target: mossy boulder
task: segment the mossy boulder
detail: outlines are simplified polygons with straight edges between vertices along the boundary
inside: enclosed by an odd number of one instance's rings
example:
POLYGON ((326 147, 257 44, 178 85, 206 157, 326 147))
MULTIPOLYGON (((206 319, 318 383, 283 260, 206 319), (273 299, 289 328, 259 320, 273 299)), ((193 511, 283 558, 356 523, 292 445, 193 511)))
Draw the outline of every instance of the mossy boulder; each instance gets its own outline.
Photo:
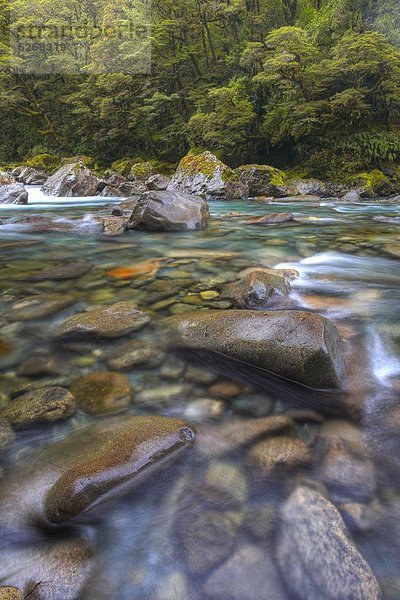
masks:
POLYGON ((250 196, 268 196, 281 197, 286 195, 285 180, 285 173, 277 168, 267 165, 250 164, 241 166, 236 169, 236 173, 238 174, 241 182, 248 186, 250 196))
POLYGON ((48 175, 52 174, 61 164, 61 158, 55 155, 47 153, 39 154, 25 161, 26 166, 36 170, 45 172, 48 175))
POLYGON ((395 191, 396 187, 393 181, 379 169, 375 169, 371 171, 359 173, 346 179, 346 183, 357 190, 360 194, 360 195, 365 197, 382 196, 390 195, 395 191))
POLYGON ((153 176, 158 175, 168 176, 173 174, 175 170, 175 166, 165 162, 156 160, 150 160, 148 161, 144 161, 138 162, 132 165, 129 175, 129 179, 140 182, 145 183, 149 178, 153 176))
POLYGON ((185 193, 197 195, 207 199, 214 199, 229 200, 244 199, 248 197, 248 184, 240 180, 239 174, 221 161, 215 155, 207 151, 199 154, 190 154, 183 158, 180 163, 176 172, 169 185, 168 190, 179 190, 185 193))

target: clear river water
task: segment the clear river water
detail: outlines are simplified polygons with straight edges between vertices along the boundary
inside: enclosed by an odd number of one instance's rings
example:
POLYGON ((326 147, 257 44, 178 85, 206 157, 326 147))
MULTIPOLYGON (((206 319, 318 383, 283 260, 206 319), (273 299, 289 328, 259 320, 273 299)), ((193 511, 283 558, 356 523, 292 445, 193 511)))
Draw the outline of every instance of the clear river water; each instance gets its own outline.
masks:
MULTIPOLYGON (((132 401, 118 416, 92 415, 90 410, 79 410, 66 419, 18 428, 15 441, 0 453, 0 528, 9 478, 39 452, 82 430, 91 423, 115 418, 118 423, 129 415, 161 415, 181 418, 201 434, 227 442, 230 451, 209 453, 194 448, 141 485, 134 487, 89 522, 32 534, 32 523, 18 522, 12 536, 0 535, 0 584, 20 587, 28 598, 79 598, 135 600, 292 600, 319 599, 368 600, 378 597, 333 584, 329 574, 319 582, 319 565, 314 556, 335 551, 308 528, 299 541, 282 542, 282 508, 296 486, 318 491, 337 507, 351 542, 372 570, 385 600, 400 600, 400 205, 384 199, 348 205, 326 199, 318 201, 278 200, 270 204, 254 201, 210 202, 211 223, 204 231, 184 233, 151 233, 132 231, 113 237, 102 234, 95 216, 110 214, 110 205, 121 200, 106 198, 47 198, 36 187, 28 187, 30 195, 28 206, 0 206, 0 219, 30 215, 49 216, 59 221, 60 231, 30 231, 7 220, 0 227, 0 411, 26 392, 49 386, 71 387, 78 378, 97 372, 119 371, 130 381, 132 401), (245 269, 256 266, 297 271, 291 283, 293 307, 327 316, 336 324, 348 347, 349 386, 345 393, 360 415, 355 420, 339 410, 329 415, 314 400, 288 401, 286 387, 257 380, 245 367, 198 364, 193 358, 166 351, 156 323, 165 317, 198 310, 224 310, 231 305, 219 296, 223 284, 238 280, 245 269), (50 332, 70 315, 124 301, 134 302, 151 317, 151 324, 130 336, 140 341, 141 356, 128 365, 113 359, 125 355, 126 338, 55 343, 50 332), (293 464, 262 475, 251 459, 251 444, 235 443, 236 434, 248 421, 273 416, 289 416, 293 431, 313 458, 293 464), (258 227, 248 223, 249 218, 277 212, 293 212, 295 222, 258 227), (35 296, 57 299, 54 310, 40 314, 21 300, 35 296), (343 441, 347 449, 327 461, 323 440, 330 436, 343 441), (293 575, 301 561, 300 579, 293 575), (304 578, 302 590, 294 583, 304 578)), ((30 496, 22 482, 18 503, 29 511, 30 496)))

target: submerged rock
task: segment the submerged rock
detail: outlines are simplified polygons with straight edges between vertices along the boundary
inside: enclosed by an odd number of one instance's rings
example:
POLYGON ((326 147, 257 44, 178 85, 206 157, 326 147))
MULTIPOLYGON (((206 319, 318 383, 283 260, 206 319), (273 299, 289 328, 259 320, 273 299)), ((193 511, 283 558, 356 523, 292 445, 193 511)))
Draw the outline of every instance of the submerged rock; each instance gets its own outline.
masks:
POLYGON ((28 202, 28 193, 22 183, 13 182, 4 184, 2 184, 0 179, 0 204, 13 204, 26 205, 28 202))
POLYGON ((132 389, 129 381, 127 377, 119 373, 109 372, 95 372, 78 378, 70 387, 70 391, 75 398, 78 406, 87 413, 98 415, 112 413, 116 413, 129 407, 132 395, 132 389))
POLYGON ((72 296, 67 294, 62 295, 52 294, 38 294, 20 299, 13 303, 10 306, 6 313, 9 320, 16 321, 21 321, 39 319, 50 316, 60 311, 74 303, 76 299, 72 296))
POLYGON ((276 567, 270 554, 253 545, 248 545, 240 548, 221 566, 212 573, 205 583, 203 588, 207 598, 211 600, 255 600, 289 600, 276 567))
POLYGON ((67 418, 73 414, 76 409, 74 397, 65 388, 54 386, 56 387, 46 387, 25 393, 10 402, 7 407, 0 412, 0 419, 5 420, 12 425, 13 428, 18 429, 26 428, 36 424, 51 423, 67 418))
POLYGON ((351 540, 339 512, 329 501, 316 491, 300 486, 292 494, 282 509, 282 526, 277 542, 277 553, 278 563, 285 581, 295 596, 304 600, 341 600, 358 599, 378 600, 381 596, 379 585, 372 571, 351 540))
POLYGON ((128 224, 128 219, 123 217, 115 216, 111 216, 107 217, 103 217, 102 220, 105 235, 119 235, 125 232, 127 228, 128 224))
POLYGON ((56 265, 58 266, 46 268, 41 270, 26 274, 25 277, 32 281, 59 280, 65 280, 74 279, 80 277, 88 272, 92 269, 92 265, 88 262, 84 261, 77 261, 71 263, 56 265))
POLYGON ((109 419, 79 430, 66 439, 52 444, 49 448, 13 467, 3 480, 0 504, 0 526, 10 532, 24 527, 29 534, 29 523, 61 524, 76 518, 89 519, 88 511, 102 501, 110 501, 128 488, 136 481, 140 483, 145 476, 152 473, 157 465, 163 465, 167 459, 171 459, 193 443, 195 435, 184 421, 158 416, 126 417, 120 419, 109 419))
POLYGON ((12 445, 15 440, 15 434, 10 424, 6 421, 0 421, 0 451, 12 445))
POLYGON ((260 442, 252 448, 249 455, 252 460, 264 474, 270 474, 284 470, 288 470, 307 465, 311 460, 311 455, 309 450, 303 441, 297 438, 285 436, 276 436, 260 442))
POLYGON ((149 322, 150 318, 138 308, 135 304, 128 302, 121 302, 84 313, 80 313, 67 319, 57 326, 54 332, 55 337, 96 337, 113 338, 126 335, 141 328, 149 322))
POLYGON ((75 197, 93 196, 96 195, 100 181, 99 177, 94 173, 81 161, 69 163, 62 166, 52 175, 48 178, 42 189, 44 194, 52 196, 75 197))
POLYGON ((188 568, 191 572, 196 574, 207 573, 209 570, 228 558, 233 551, 236 541, 237 533, 240 525, 241 515, 237 512, 223 512, 208 510, 198 511, 194 514, 190 512, 187 516, 187 521, 183 516, 182 521, 179 525, 179 532, 188 568))
POLYGON ((205 201, 199 197, 172 191, 150 191, 143 194, 136 205, 129 220, 129 228, 153 231, 174 231, 199 230, 203 228, 207 225, 209 217, 208 207, 205 201))
POLYGON ((175 174, 168 187, 168 190, 179 190, 185 193, 198 195, 208 199, 221 199, 226 200, 233 199, 243 199, 248 197, 248 185, 239 179, 239 175, 225 164, 218 159, 210 152, 207 151, 200 154, 194 155, 188 155, 182 159, 175 174))
POLYGON ((264 225, 279 224, 295 221, 293 213, 271 213, 260 217, 256 217, 247 222, 250 223, 248 224, 261 226, 264 225))
POLYGON ((0 600, 23 600, 23 594, 18 588, 10 586, 3 586, 5 587, 0 587, 0 600))
POLYGON ((260 309, 265 308, 272 302, 280 297, 288 295, 290 291, 290 286, 286 279, 280 275, 260 270, 255 270, 243 277, 240 281, 228 284, 224 286, 221 293, 221 297, 229 299, 233 301, 234 305, 240 308, 255 309, 260 309))
POLYGON ((165 323, 172 333, 170 342, 172 346, 220 353, 226 356, 267 370, 273 373, 314 388, 323 389, 338 389, 343 385, 344 371, 344 353, 341 339, 333 323, 327 319, 318 315, 301 311, 256 311, 228 310, 223 312, 217 311, 196 312, 167 318, 165 323))

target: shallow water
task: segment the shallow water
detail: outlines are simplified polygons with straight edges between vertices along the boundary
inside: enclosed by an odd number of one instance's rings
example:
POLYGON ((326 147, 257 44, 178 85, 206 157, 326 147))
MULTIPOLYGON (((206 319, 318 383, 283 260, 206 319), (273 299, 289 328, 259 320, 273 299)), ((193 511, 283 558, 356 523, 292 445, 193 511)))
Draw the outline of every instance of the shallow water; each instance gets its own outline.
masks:
MULTIPOLYGON (((209 229, 194 233, 153 233, 131 232, 110 239, 99 232, 93 215, 108 214, 114 199, 49 199, 31 187, 28 207, 1 206, 0 217, 30 214, 55 216, 73 227, 73 231, 29 234, 10 224, 0 226, 0 358, 1 369, 0 400, 2 407, 25 390, 51 385, 67 387, 81 375, 107 370, 109 357, 120 349, 124 339, 98 342, 55 343, 48 332, 69 315, 129 299, 152 317, 151 325, 131 335, 159 348, 164 345, 156 326, 160 318, 190 310, 223 309, 230 307, 220 298, 202 299, 199 292, 220 290, 224 283, 235 281, 246 267, 259 266, 296 269, 300 276, 291 283, 293 306, 320 313, 334 321, 347 342, 351 374, 347 394, 361 409, 361 417, 356 425, 339 411, 334 420, 310 401, 319 414, 292 413, 296 406, 285 387, 260 379, 243 367, 209 363, 199 373, 188 368, 194 359, 168 354, 159 366, 140 365, 125 371, 134 391, 134 400, 126 413, 178 416, 197 428, 199 441, 204 431, 215 441, 225 433, 219 427, 231 423, 243 424, 252 416, 294 414, 296 435, 308 446, 314 458, 308 466, 261 476, 243 447, 217 457, 202 455, 195 443, 192 451, 99 515, 95 521, 67 531, 38 532, 37 540, 27 540, 23 532, 3 541, 0 574, 4 585, 23 585, 39 598, 102 598, 178 600, 185 598, 233 598, 212 575, 243 546, 262 550, 269 564, 238 573, 244 588, 237 586, 238 600, 305 598, 288 584, 290 577, 274 554, 280 526, 279 511, 292 490, 302 482, 318 488, 323 482, 319 461, 321 432, 345 437, 363 448, 365 461, 373 461, 376 485, 357 472, 339 499, 327 488, 335 505, 368 506, 370 525, 348 525, 353 539, 372 568, 387 599, 400 598, 400 425, 398 408, 400 385, 400 310, 399 227, 400 206, 387 202, 366 201, 359 205, 344 205, 325 200, 320 202, 278 201, 267 205, 257 202, 212 202, 209 229), (47 317, 20 320, 9 311, 10 304, 27 296, 47 293, 73 296, 70 305, 47 317), (247 217, 277 212, 293 212, 297 222, 263 227, 246 224, 247 217), (72 278, 36 277, 44 269, 86 262, 87 272, 72 278), (79 573, 79 582, 67 583, 64 566, 79 554, 70 570, 79 573), (35 358, 53 359, 49 367, 34 370, 35 358), (238 380, 238 384, 221 392, 216 383, 238 380)), ((1 455, 4 480, 34 453, 99 418, 80 412, 64 422, 19 431, 15 444, 1 455)), ((331 598, 329 590, 322 590, 321 598, 331 598)))

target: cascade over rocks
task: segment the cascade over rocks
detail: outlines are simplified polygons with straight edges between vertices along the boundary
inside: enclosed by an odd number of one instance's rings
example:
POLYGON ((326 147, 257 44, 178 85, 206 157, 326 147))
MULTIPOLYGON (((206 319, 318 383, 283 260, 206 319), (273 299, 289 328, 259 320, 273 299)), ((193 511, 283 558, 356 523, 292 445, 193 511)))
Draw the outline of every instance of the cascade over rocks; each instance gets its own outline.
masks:
POLYGON ((210 152, 207 151, 197 155, 188 155, 181 160, 176 172, 167 189, 172 191, 179 190, 185 193, 198 195, 205 198, 206 200, 215 199, 227 200, 244 199, 248 197, 248 185, 239 179, 239 174, 225 164, 210 152))
POLYGON ((203 228, 207 225, 209 217, 208 205, 202 198, 175 191, 148 191, 143 194, 137 203, 131 215, 129 222, 129 228, 151 231, 174 231, 199 230, 203 228))
POLYGON ((221 353, 226 356, 267 370, 273 373, 314 388, 323 389, 341 389, 345 372, 342 341, 333 323, 327 319, 318 315, 301 311, 282 311, 212 310, 204 312, 188 313, 166 319, 165 323, 172 333, 170 344, 177 347, 221 353))

